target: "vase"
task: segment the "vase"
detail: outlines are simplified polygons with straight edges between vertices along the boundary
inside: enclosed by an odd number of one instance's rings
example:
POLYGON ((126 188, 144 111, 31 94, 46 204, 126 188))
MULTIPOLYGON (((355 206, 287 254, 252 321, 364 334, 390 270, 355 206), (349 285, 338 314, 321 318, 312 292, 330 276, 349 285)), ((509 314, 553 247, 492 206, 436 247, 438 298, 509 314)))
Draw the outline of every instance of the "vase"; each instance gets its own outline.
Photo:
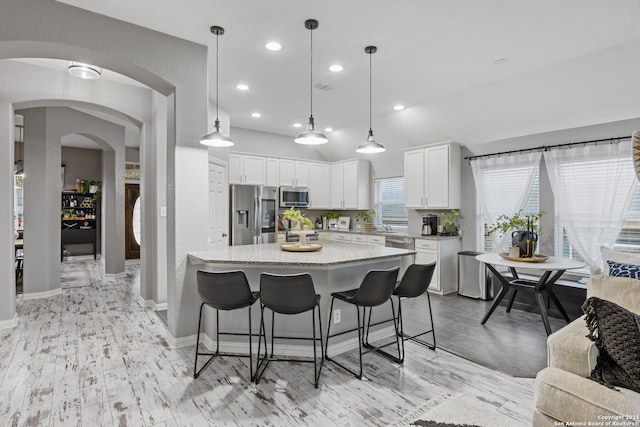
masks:
POLYGON ((520 258, 530 258, 534 256, 537 245, 538 237, 536 232, 532 231, 524 230, 512 232, 512 246, 520 248, 520 258))
POLYGON ((364 224, 366 232, 367 231, 373 231, 374 227, 374 225, 375 224, 371 223, 368 222, 364 224))

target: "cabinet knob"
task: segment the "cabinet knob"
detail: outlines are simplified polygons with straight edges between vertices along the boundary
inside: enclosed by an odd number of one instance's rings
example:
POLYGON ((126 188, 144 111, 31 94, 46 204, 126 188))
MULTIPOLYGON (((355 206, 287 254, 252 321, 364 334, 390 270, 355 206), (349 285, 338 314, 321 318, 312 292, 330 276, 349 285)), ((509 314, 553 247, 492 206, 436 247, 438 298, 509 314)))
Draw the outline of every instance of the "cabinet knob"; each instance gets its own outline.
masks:
POLYGON ((226 237, 229 235, 226 233, 222 233, 222 237, 226 237))

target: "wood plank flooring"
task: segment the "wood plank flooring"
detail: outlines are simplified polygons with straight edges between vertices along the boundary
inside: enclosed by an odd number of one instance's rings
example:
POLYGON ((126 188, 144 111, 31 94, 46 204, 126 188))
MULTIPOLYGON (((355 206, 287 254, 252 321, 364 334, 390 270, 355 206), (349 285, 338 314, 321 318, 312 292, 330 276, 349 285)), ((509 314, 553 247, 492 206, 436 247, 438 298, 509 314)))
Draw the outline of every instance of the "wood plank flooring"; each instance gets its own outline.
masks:
MULTIPOLYGON (((529 426, 532 405, 533 380, 511 377, 440 350, 434 352, 407 342, 407 360, 401 366, 374 354, 365 355, 365 378, 361 382, 331 363, 325 363, 318 390, 312 386, 313 367, 302 363, 272 363, 258 386, 248 381, 248 359, 224 358, 216 360, 195 381, 192 376, 194 347, 170 349, 164 339, 165 325, 154 312, 138 305, 138 267, 128 264, 126 278, 110 283, 102 279, 97 262, 88 262, 91 286, 63 290, 62 295, 47 299, 18 301, 18 327, 0 331, 0 426, 7 426, 329 426, 367 426, 410 425, 415 418, 493 426, 529 426)), ((344 355, 350 363, 357 363, 356 353, 344 355)))

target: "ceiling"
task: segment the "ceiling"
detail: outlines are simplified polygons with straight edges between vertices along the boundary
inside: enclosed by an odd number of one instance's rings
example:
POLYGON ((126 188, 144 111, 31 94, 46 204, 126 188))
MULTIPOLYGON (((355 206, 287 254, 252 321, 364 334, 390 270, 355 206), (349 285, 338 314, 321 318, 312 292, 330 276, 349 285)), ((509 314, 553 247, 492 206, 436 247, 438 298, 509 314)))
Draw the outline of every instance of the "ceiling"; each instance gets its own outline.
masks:
MULTIPOLYGON (((566 86, 575 91, 589 90, 595 77, 572 78, 572 72, 582 76, 584 64, 601 63, 592 73, 608 73, 619 64, 605 64, 605 53, 617 49, 640 47, 640 3, 636 0, 618 0, 614 4, 597 0, 546 0, 533 2, 521 0, 404 0, 397 2, 386 0, 285 0, 271 1, 249 0, 187 0, 179 2, 164 0, 63 0, 64 3, 209 46, 210 96, 215 102, 215 37, 209 30, 210 25, 220 25, 227 31, 220 38, 220 106, 230 113, 232 126, 292 136, 300 131, 292 126, 295 122, 306 124, 309 114, 309 30, 304 29, 304 20, 316 18, 320 25, 314 32, 314 83, 324 83, 334 88, 327 91, 314 89, 314 114, 318 128, 333 127, 336 131, 330 139, 366 139, 369 115, 369 57, 363 52, 366 45, 377 45, 378 51, 373 57, 373 126, 375 134, 419 143, 421 138, 469 139, 465 143, 478 142, 565 127, 640 116, 637 104, 632 112, 620 109, 602 117, 587 113, 562 123, 557 120, 559 113, 550 108, 547 123, 499 132, 493 129, 484 135, 481 125, 462 131, 461 119, 468 115, 486 120, 487 111, 492 111, 495 117, 510 113, 514 106, 504 102, 509 92, 534 97, 541 95, 533 90, 553 76, 551 94, 566 86), (284 45, 280 52, 268 52, 263 46, 272 39, 284 45), (392 127, 407 126, 416 122, 415 131, 398 134, 392 127), (327 68, 334 63, 344 65, 344 72, 332 73, 327 68), (242 81, 252 88, 242 93, 234 87, 242 81), (391 107, 403 104, 407 110, 396 112, 391 107), (254 111, 263 114, 258 120, 250 116, 254 111), (567 77, 560 81, 553 73, 567 77), (460 113, 458 118, 444 116, 460 113), (507 61, 500 64, 495 61, 503 58, 507 61), (565 65, 574 71, 565 73, 565 65)), ((530 118, 534 112, 525 111, 521 116, 530 118)))

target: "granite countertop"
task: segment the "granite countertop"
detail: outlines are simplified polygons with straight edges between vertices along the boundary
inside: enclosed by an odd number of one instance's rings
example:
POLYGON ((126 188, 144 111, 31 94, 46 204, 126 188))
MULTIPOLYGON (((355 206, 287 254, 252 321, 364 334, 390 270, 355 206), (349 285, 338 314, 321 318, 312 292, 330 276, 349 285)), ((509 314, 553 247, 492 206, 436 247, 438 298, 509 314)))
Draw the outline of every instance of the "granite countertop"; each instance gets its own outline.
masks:
POLYGON ((423 236, 417 233, 411 233, 405 230, 388 232, 381 230, 367 231, 359 230, 317 230, 321 232, 334 233, 344 233, 355 234, 372 235, 393 236, 404 237, 408 237, 417 239, 432 240, 459 239, 461 239, 461 236, 443 236, 437 235, 427 236, 423 236))
POLYGON ((387 259, 415 254, 415 251, 396 248, 392 248, 376 245, 367 245, 330 241, 322 241, 323 248, 315 252, 289 252, 281 250, 280 243, 276 243, 253 245, 229 246, 217 248, 203 252, 196 252, 188 253, 191 264, 213 263, 224 264, 250 264, 273 265, 297 265, 326 266, 366 261, 387 259))

